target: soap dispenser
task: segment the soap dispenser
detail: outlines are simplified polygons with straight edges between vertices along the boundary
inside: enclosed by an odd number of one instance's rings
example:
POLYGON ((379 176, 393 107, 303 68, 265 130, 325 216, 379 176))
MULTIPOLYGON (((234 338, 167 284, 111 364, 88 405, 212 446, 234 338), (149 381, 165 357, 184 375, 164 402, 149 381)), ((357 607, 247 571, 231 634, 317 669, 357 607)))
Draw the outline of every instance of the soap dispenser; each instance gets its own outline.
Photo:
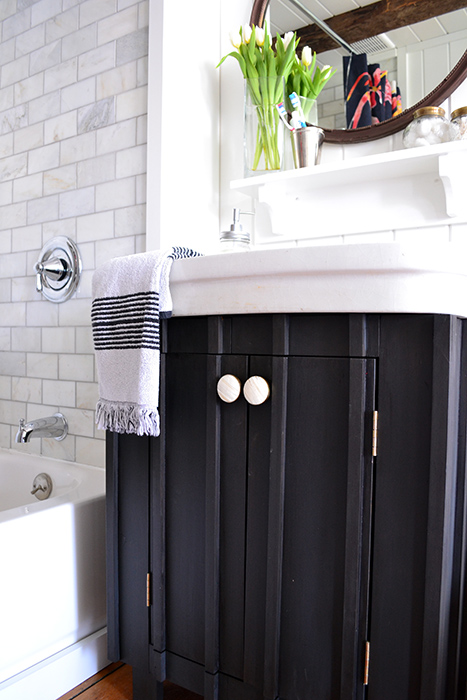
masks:
POLYGON ((221 232, 220 237, 220 248, 222 253, 227 252, 242 252, 250 250, 250 234, 245 231, 240 223, 240 217, 241 211, 237 208, 233 208, 233 222, 231 225, 229 230, 221 232))

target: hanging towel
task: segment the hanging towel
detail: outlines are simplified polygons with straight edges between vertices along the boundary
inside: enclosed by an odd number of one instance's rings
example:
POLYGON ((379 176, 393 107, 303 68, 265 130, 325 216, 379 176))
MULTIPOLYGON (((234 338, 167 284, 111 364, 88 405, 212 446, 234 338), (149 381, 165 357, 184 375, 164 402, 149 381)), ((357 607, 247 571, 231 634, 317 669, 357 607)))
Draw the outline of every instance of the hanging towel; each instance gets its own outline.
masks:
POLYGON ((160 361, 159 319, 171 317, 172 301, 169 289, 169 276, 173 260, 182 258, 197 257, 199 253, 185 247, 173 247, 165 251, 157 251, 117 258, 108 261, 94 272, 92 283, 92 327, 99 382, 99 398, 96 409, 96 422, 99 428, 121 433, 158 436, 160 431, 158 405, 160 361))
POLYGON ((346 112, 346 122, 348 130, 371 125, 370 84, 370 76, 368 72, 367 54, 352 54, 352 56, 343 56, 344 78, 344 93, 346 112))

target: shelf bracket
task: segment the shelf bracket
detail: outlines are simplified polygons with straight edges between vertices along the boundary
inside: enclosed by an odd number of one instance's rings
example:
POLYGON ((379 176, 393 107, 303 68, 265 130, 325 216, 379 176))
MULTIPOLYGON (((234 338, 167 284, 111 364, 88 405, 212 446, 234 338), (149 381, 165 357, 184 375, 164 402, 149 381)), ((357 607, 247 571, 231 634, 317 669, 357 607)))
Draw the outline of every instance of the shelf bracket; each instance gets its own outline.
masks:
POLYGON ((465 156, 465 151, 461 152, 453 152, 439 155, 439 173, 444 189, 446 200, 446 212, 448 217, 458 217, 467 213, 467 204, 465 195, 467 182, 467 176, 465 156))

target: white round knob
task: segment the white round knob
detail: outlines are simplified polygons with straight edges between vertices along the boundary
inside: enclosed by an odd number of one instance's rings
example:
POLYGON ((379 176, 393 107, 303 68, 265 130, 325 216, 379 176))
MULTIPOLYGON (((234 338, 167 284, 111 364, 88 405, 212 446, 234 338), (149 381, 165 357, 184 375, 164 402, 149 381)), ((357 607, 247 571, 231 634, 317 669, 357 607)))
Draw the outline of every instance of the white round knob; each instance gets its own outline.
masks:
POLYGON ((244 395, 247 402, 253 405, 258 405, 264 403, 269 396, 270 392, 269 386, 266 380, 259 376, 251 376, 245 383, 243 390, 244 395))
POLYGON ((233 375, 227 373, 220 378, 217 384, 217 392, 222 401, 229 403, 231 403, 237 400, 241 392, 241 383, 239 379, 233 375))

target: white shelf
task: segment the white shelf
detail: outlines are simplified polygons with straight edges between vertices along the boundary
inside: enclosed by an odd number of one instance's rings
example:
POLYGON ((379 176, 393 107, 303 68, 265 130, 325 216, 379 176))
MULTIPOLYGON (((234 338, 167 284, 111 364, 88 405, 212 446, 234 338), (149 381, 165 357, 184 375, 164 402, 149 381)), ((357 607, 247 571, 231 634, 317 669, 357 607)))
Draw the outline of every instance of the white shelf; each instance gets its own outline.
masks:
MULTIPOLYGON (((457 217, 467 214, 467 140, 450 143, 373 155, 289 171, 269 173, 231 182, 231 188, 271 205, 285 197, 292 201, 314 199, 320 192, 332 189, 341 203, 343 188, 373 187, 376 182, 398 181, 407 192, 407 196, 412 196, 414 189, 426 188, 427 179, 442 184, 441 192, 445 198, 443 205, 445 213, 448 217, 457 217), (410 186, 407 190, 407 180, 410 180, 410 186)), ((433 197, 430 189, 429 197, 433 197)))

